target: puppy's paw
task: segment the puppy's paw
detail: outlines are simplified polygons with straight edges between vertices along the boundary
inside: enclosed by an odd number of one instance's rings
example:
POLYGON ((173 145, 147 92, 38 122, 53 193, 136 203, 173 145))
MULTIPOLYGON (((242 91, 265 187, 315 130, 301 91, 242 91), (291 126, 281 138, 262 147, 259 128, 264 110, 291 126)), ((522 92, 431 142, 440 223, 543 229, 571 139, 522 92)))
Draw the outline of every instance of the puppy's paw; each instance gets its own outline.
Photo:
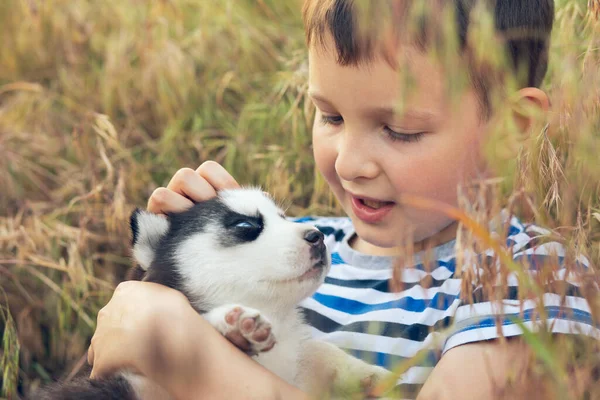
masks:
POLYGON ((378 398, 382 395, 381 390, 379 386, 383 381, 391 376, 391 372, 386 369, 376 366, 370 365, 363 368, 361 372, 363 376, 360 380, 360 388, 365 398, 378 398))
POLYGON ((346 367, 338 368, 338 373, 334 392, 338 390, 341 394, 349 390, 352 394, 352 398, 358 397, 364 399, 381 398, 385 392, 381 384, 386 380, 390 378, 392 374, 389 370, 357 360, 351 360, 346 367))
POLYGON ((256 355, 259 353, 268 351, 273 348, 276 342, 270 322, 257 310, 247 307, 239 305, 228 305, 213 310, 205 316, 224 336, 239 348, 250 355, 256 355))
POLYGON ((310 393, 321 397, 324 392, 332 399, 351 399, 382 398, 390 388, 395 375, 390 371, 376 365, 372 365, 352 356, 331 343, 317 340, 309 340, 304 345, 304 349, 299 376, 301 388, 310 393))

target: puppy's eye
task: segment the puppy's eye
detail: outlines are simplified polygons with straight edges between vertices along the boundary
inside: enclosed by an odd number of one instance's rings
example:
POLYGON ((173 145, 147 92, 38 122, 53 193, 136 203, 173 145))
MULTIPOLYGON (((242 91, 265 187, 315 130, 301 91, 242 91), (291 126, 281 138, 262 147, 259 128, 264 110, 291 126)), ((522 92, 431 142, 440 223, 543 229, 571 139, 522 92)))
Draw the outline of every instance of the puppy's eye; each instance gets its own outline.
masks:
POLYGON ((235 227, 240 228, 255 228, 258 227, 254 224, 248 221, 240 221, 235 224, 235 227))

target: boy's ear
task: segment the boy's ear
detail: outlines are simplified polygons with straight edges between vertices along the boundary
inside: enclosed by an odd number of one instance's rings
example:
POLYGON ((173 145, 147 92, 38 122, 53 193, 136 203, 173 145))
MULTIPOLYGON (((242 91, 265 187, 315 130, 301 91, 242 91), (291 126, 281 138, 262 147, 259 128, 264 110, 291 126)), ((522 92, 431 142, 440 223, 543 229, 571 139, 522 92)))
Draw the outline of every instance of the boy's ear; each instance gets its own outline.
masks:
POLYGON ((159 243, 162 238, 168 231, 169 227, 169 223, 167 219, 158 215, 137 208, 132 214, 130 218, 130 224, 132 235, 133 256, 136 261, 143 270, 147 271, 155 257, 156 251, 159 243))
POLYGON ((528 135, 542 116, 548 112, 550 108, 550 101, 548 95, 540 89, 533 87, 522 88, 518 93, 519 97, 514 112, 516 122, 521 134, 528 135))

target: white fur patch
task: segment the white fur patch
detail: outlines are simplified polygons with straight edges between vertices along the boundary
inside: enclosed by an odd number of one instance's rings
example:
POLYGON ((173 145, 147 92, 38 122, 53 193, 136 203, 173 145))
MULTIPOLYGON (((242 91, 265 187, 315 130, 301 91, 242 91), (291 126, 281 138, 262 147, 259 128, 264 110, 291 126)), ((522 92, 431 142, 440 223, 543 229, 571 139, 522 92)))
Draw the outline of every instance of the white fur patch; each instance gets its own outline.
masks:
POLYGON ((259 188, 253 187, 242 190, 225 190, 219 193, 219 195, 223 200, 226 206, 237 213, 250 216, 259 213, 266 213, 281 214, 282 212, 268 195, 259 188))
POLYGON ((143 270, 147 270, 151 264, 155 256, 155 252, 159 241, 167 232, 169 228, 169 224, 166 219, 155 214, 146 211, 142 211, 137 214, 136 219, 138 229, 137 232, 137 240, 133 247, 133 256, 143 270))

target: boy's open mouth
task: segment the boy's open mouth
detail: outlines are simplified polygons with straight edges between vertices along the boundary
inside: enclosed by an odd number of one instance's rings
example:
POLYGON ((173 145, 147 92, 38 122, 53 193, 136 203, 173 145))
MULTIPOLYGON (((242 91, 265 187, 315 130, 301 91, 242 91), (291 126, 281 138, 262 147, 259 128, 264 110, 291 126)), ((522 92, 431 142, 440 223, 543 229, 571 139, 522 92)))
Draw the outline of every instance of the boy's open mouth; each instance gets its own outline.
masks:
POLYGON ((370 208, 375 209, 379 209, 385 206, 393 205, 395 203, 393 202, 382 201, 367 199, 362 199, 358 198, 359 202, 364 205, 370 208))
POLYGON ((363 221, 369 223, 377 223, 382 221, 386 216, 393 209, 396 204, 395 202, 387 201, 383 201, 372 199, 352 196, 351 202, 353 211, 356 216, 363 221))

